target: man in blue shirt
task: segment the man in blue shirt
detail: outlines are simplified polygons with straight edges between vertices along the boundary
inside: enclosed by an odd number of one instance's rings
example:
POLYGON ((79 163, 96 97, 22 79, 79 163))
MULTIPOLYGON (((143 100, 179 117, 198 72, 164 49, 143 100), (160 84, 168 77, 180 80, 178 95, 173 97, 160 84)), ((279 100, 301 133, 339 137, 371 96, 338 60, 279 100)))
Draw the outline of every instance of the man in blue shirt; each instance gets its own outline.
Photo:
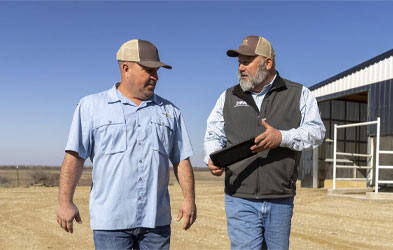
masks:
POLYGON ((160 61, 157 49, 150 41, 135 39, 124 43, 116 53, 121 75, 121 82, 116 84, 109 90, 82 98, 75 111, 66 148, 66 155, 61 169, 57 216, 58 223, 67 232, 73 233, 73 220, 82 223, 78 209, 72 200, 76 185, 82 173, 84 161, 89 157, 93 163, 92 178, 92 187, 90 195, 90 215, 96 249, 169 249, 171 214, 168 189, 169 179, 169 160, 173 163, 175 174, 183 191, 184 199, 178 213, 177 220, 184 218, 183 228, 187 231, 196 219, 196 211, 193 170, 189 159, 193 152, 189 137, 180 110, 170 102, 155 94, 154 90, 158 79, 158 68, 172 68, 160 61))
POLYGON ((308 89, 300 84, 281 78, 275 67, 275 53, 269 41, 259 36, 247 36, 242 42, 238 50, 227 50, 227 56, 238 58, 239 65, 238 70, 239 84, 228 89, 222 93, 208 119, 204 142, 205 150, 205 161, 213 175, 220 176, 225 172, 225 204, 227 219, 227 229, 231 242, 231 249, 288 249, 294 200, 296 192, 297 171, 302 150, 309 150, 321 144, 325 133, 325 128, 320 117, 317 102, 308 89), (253 137, 255 145, 251 146, 250 150, 256 154, 232 164, 225 169, 214 165, 209 156, 215 151, 238 144, 253 137))

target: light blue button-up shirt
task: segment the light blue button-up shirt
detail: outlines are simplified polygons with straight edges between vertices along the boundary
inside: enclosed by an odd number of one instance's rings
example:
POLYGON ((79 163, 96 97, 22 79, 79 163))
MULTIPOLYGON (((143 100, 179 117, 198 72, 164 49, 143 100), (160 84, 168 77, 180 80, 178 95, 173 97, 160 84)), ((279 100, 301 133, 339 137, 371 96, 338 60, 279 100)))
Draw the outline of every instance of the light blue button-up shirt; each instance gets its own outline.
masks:
POLYGON ((170 200, 168 191, 169 177, 169 159, 173 164, 179 162, 191 156, 193 152, 189 137, 180 110, 171 103, 157 95, 154 95, 137 106, 122 95, 117 89, 118 83, 107 91, 85 97, 80 102, 75 111, 66 148, 66 151, 75 151, 85 160, 88 156, 93 163, 92 180, 92 187, 90 195, 90 206, 91 228, 95 230, 112 230, 142 227, 152 228, 170 224, 171 220, 170 200))
MULTIPOLYGON (((286 131, 280 130, 282 137, 281 147, 286 147, 298 151, 309 150, 316 147, 321 144, 325 135, 325 127, 320 117, 317 101, 308 88, 303 86, 299 103, 301 115, 301 122, 298 128, 294 128, 286 131)), ((225 96, 226 90, 220 96, 208 118, 207 123, 207 127, 204 139, 204 147, 205 155, 204 160, 207 165, 208 163, 211 153, 226 147, 227 140, 224 132, 225 124, 223 115, 223 111, 225 100, 225 96)), ((277 76, 277 73, 271 82, 264 86, 263 90, 259 93, 251 92, 253 98, 259 110, 266 94, 271 88, 274 81, 277 76)))

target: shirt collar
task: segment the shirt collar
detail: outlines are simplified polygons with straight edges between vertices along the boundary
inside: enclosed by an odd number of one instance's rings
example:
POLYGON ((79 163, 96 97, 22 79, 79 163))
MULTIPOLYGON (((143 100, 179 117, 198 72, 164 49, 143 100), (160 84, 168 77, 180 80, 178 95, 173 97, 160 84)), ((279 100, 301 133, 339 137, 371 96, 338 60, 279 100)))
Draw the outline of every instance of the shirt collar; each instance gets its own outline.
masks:
MULTIPOLYGON (((115 83, 113 87, 107 91, 107 102, 109 103, 113 103, 121 101, 123 103, 132 103, 118 91, 118 88, 120 84, 118 81, 117 83, 115 83)), ((158 105, 162 105, 163 103, 163 102, 162 98, 155 94, 147 99, 143 101, 147 103, 149 102, 153 102, 157 104, 158 105)))
POLYGON ((120 101, 120 98, 117 93, 117 87, 121 84, 118 82, 116 83, 115 83, 113 87, 107 91, 107 102, 110 103, 114 103, 120 101))
POLYGON ((154 95, 147 100, 151 100, 152 101, 158 105, 162 105, 163 103, 163 99, 159 96, 155 94, 152 94, 154 95))
POLYGON ((264 86, 264 87, 261 92, 258 93, 258 92, 251 91, 252 94, 255 95, 262 95, 260 94, 265 93, 270 90, 277 76, 277 73, 275 73, 274 77, 270 83, 264 86))

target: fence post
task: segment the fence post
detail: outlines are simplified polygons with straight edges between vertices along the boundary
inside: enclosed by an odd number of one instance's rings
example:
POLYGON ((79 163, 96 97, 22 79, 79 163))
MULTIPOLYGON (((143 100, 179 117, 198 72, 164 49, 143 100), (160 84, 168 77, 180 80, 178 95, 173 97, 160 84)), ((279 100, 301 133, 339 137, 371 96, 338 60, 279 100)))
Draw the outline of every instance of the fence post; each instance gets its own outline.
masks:
POLYGON ((376 165, 375 188, 375 193, 378 193, 379 185, 379 155, 380 131, 380 117, 377 117, 377 124, 376 141, 376 165))
POLYGON ((367 187, 372 187, 373 184, 374 186, 375 181, 373 180, 374 164, 375 155, 374 148, 374 138, 370 136, 368 138, 368 150, 367 154, 372 155, 369 159, 368 157, 368 161, 367 165, 369 168, 367 171, 367 187))
POLYGON ((336 161, 337 145, 337 124, 334 124, 334 137, 333 154, 334 154, 333 157, 333 190, 337 189, 336 188, 336 161))

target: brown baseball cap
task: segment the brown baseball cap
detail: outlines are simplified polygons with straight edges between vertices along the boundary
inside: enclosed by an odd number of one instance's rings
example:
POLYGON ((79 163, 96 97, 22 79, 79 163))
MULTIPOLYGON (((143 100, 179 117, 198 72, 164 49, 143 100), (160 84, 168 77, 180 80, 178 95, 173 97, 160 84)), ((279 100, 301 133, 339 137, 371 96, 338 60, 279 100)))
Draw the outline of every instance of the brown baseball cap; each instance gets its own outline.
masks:
POLYGON ((266 39, 260 36, 246 36, 248 37, 244 38, 238 50, 228 50, 226 54, 230 57, 238 57, 239 55, 250 56, 256 56, 260 55, 266 57, 272 58, 274 61, 275 57, 275 53, 269 41, 266 39))
POLYGON ((156 47, 151 42, 144 40, 137 39, 133 39, 124 43, 119 49, 117 53, 117 61, 124 61, 135 62, 142 66, 150 68, 156 68, 163 67, 168 69, 172 69, 172 66, 165 64, 160 61, 158 51, 156 47))

